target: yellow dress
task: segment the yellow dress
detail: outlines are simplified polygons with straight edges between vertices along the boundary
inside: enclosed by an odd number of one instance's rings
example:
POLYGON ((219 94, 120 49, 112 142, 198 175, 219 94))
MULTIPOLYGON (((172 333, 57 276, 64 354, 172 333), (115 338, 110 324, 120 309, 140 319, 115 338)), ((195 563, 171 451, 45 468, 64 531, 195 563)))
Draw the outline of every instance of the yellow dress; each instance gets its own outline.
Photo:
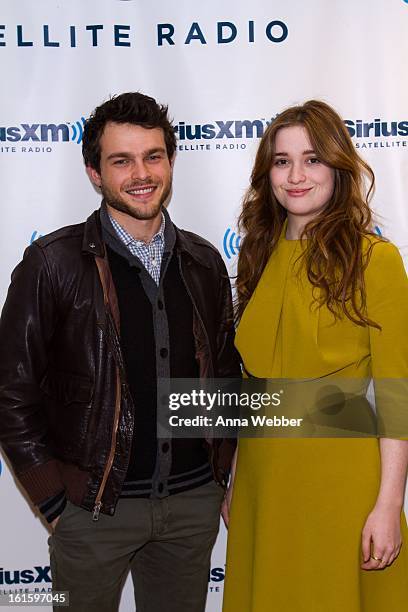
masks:
MULTIPOLYGON (((374 438, 266 439, 240 439, 229 529, 223 612, 404 612, 408 610, 408 540, 405 517, 401 518, 404 542, 399 556, 392 565, 381 571, 361 570, 361 532, 367 517, 375 503, 380 479, 380 457, 378 440, 374 438)), ((327 376, 408 378, 408 282, 401 258, 396 247, 389 243, 376 242, 365 274, 368 316, 381 325, 382 330, 357 326, 345 317, 335 322, 327 307, 311 308, 312 292, 305 273, 296 274, 296 260, 300 252, 300 241, 288 241, 282 236, 243 315, 237 333, 236 344, 248 372, 259 378, 318 378, 327 376)))

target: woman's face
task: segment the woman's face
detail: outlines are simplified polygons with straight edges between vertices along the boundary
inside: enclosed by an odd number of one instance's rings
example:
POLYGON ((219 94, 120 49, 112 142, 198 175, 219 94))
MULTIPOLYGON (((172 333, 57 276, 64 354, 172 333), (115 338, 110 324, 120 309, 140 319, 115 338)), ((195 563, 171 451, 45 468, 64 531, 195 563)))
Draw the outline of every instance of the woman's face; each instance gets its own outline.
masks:
POLYGON ((273 192, 278 201, 288 211, 288 225, 294 224, 300 230, 312 219, 326 207, 333 193, 334 185, 334 170, 318 159, 313 149, 306 129, 302 125, 280 128, 276 134, 275 149, 275 157, 270 172, 270 181, 273 192))

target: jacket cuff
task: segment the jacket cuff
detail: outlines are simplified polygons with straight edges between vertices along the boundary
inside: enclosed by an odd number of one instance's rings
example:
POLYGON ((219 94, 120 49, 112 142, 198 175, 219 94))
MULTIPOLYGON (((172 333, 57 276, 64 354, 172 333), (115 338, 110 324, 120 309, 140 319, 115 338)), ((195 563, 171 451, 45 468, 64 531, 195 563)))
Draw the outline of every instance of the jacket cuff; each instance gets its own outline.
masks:
POLYGON ((43 502, 38 506, 40 511, 46 519, 48 523, 52 523, 54 519, 61 515, 66 505, 67 501, 64 490, 56 495, 51 497, 43 502))
POLYGON ((27 492, 30 498, 35 505, 39 504, 65 489, 60 473, 57 460, 51 459, 45 463, 35 466, 23 473, 16 474, 22 485, 27 492))

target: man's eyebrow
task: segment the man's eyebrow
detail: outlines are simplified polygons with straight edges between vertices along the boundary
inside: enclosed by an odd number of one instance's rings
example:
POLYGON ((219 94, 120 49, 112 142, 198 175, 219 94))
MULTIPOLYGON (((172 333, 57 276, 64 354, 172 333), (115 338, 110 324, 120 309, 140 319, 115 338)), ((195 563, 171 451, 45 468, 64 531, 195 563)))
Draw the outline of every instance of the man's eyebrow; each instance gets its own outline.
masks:
MULTIPOLYGON (((123 152, 118 151, 120 152, 114 152, 109 155, 108 155, 106 159, 109 160, 117 158, 121 158, 130 159, 134 157, 131 153, 125 151, 123 152)), ((157 153, 166 153, 166 149, 161 147, 156 147, 147 150, 143 152, 143 156, 148 156, 157 153)))
POLYGON ((144 152, 144 155, 151 155, 157 153, 166 154, 166 149, 162 147, 155 147, 144 152))
POLYGON ((116 158, 130 158, 133 156, 127 152, 115 152, 108 155, 106 159, 108 160, 116 158))

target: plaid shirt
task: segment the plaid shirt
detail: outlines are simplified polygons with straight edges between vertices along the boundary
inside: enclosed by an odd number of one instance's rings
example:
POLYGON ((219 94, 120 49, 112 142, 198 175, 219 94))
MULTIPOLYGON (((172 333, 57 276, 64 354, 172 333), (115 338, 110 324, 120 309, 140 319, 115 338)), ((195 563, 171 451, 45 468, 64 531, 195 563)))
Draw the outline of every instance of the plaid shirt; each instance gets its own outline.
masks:
POLYGON ((154 235, 149 243, 144 242, 136 239, 132 236, 110 215, 109 216, 111 222, 121 242, 128 248, 130 252, 140 260, 157 285, 159 284, 162 258, 165 244, 164 236, 165 224, 165 218, 162 213, 162 221, 159 231, 154 235))

